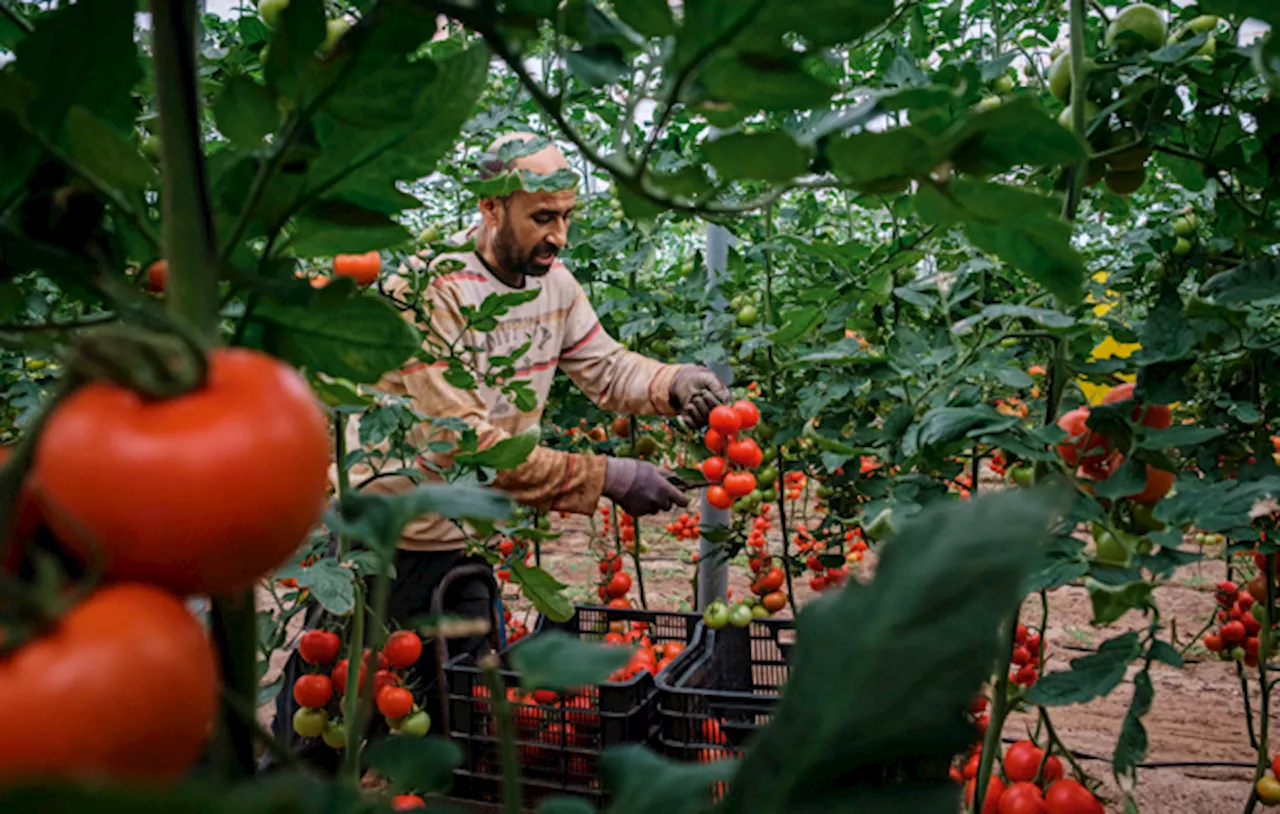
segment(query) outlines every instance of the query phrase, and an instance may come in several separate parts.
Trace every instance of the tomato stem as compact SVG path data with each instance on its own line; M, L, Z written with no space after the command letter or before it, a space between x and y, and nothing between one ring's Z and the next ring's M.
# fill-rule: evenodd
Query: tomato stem
M498 669L501 663L495 654L487 653L480 661L485 683L489 690L493 713L498 727L502 768L502 782L504 805L507 814L520 814L522 799L519 771L519 761L510 705Z
M995 757L1000 748L1002 729L1008 709L1009 671L1019 613L1015 612L1002 637L1000 650L1001 656L997 664L997 677L991 700L991 709L984 738L974 792L972 811L977 812L983 811L986 792L991 775Z
M1087 124L1085 120L1088 78L1086 74L1085 51L1085 0L1070 0L1070 70L1072 78L1070 96L1072 115L1072 128L1087 144L1086 133ZM1063 218L1074 222L1083 191L1089 158L1087 158L1071 167L1068 193L1064 203Z
M1257 761L1253 786L1244 810L1246 814L1253 812L1258 801L1257 781L1264 777L1270 765L1268 744L1269 726L1269 702L1270 688L1267 675L1268 669L1267 662L1272 640L1272 615L1276 598L1275 584L1277 569L1277 554L1267 554L1265 558L1266 591L1264 620L1258 636L1258 669L1260 692L1261 692L1259 730L1257 749Z
M347 656L347 690L344 695L342 704L344 721L346 725L346 742L344 764L344 771L358 787L360 762L359 757L360 745L363 738L363 726L358 725L359 702L362 690L361 672L365 673L365 681L371 685L373 676L365 666L363 661L365 613L363 607L364 591L362 583L357 579L354 589L354 605L356 610L352 617L349 632ZM376 666L376 660L371 660L370 667Z
M218 326L217 268L217 242L207 194L204 158L201 143L201 105L197 85L197 5L192 2L150 1L154 34L153 43L162 171L163 234L164 258L170 266L166 297L170 310L191 324L203 337L216 338Z

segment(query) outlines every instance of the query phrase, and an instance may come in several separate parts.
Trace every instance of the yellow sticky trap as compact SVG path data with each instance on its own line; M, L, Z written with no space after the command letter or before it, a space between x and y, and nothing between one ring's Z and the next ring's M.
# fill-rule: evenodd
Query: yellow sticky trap
M1140 343L1119 343L1114 337L1108 336L1092 350L1090 361L1112 358L1128 358L1141 348ZM1099 404L1113 386L1095 384L1080 377L1078 383L1089 404L1094 405ZM1122 381L1135 382L1137 377L1133 374L1116 374Z

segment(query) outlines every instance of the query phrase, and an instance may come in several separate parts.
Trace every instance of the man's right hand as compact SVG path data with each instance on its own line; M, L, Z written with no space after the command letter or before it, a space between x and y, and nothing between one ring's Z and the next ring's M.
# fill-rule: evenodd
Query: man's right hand
M621 458L608 458L603 494L617 503L624 511L633 516L643 516L670 509L673 505L688 506L689 499L670 482L662 469L644 461Z

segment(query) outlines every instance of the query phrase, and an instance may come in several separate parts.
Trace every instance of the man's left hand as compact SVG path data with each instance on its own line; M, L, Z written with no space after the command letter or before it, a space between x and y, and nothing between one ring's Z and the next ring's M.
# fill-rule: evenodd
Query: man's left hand
M671 403L691 428L698 429L706 426L710 412L715 406L728 403L731 397L729 390L712 371L704 367L687 364L680 369L671 385L670 398Z

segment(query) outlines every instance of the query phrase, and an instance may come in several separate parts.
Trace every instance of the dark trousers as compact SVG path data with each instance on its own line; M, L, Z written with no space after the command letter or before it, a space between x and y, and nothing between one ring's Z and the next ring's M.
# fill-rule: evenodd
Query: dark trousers
M481 558L466 556L463 551L426 552L400 550L396 560L396 577L391 583L388 599L388 625L393 629L407 626L414 618L429 615L434 591L450 571L463 565L486 562ZM272 730L278 741L289 745L304 760L323 772L336 773L342 764L344 753L326 746L321 739L302 740L293 732L292 719L298 707L292 696L293 683L309 668L294 648L284 668L284 681L276 699L276 714ZM483 579L465 578L453 581L443 596L443 612L457 617L488 618L495 613L500 626L501 610L490 605L491 597ZM425 640L421 658L412 671L411 681L419 701L432 719L431 734L440 734L440 706L444 689L438 686L437 659L435 641ZM473 636L449 641L450 658L463 653L481 654L490 650L488 636ZM310 629L321 626L325 610L314 604L307 612L303 628ZM368 732L370 737L387 732L386 724L374 709ZM340 714L341 697L336 694L328 710L332 718ZM268 752L260 765L261 770L268 770L277 764L276 758ZM349 671L349 688L355 688L358 672L354 665Z

